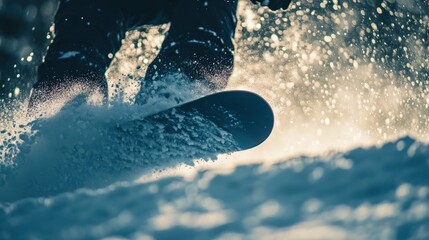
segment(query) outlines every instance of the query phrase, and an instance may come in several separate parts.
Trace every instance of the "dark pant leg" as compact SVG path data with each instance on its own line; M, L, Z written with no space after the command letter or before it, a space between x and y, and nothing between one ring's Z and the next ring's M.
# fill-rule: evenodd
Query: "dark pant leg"
M155 60L149 65L142 87L143 88L155 81L170 74L183 73L193 81L202 81L213 90L221 89L225 87L233 69L233 52L234 50L233 39L236 26L236 20L237 0L175 0L175 5L169 10L169 14L171 25L159 54Z
M119 50L126 31L137 25L148 23L156 19L162 9L165 9L166 0L69 0L61 0L55 19L55 37L46 54L44 63L39 66L38 73L39 80L34 86L30 106L36 101L44 100L59 88L68 87L75 83L84 83L87 88L99 88L106 96L107 92L107 84L104 74L110 64L115 53Z

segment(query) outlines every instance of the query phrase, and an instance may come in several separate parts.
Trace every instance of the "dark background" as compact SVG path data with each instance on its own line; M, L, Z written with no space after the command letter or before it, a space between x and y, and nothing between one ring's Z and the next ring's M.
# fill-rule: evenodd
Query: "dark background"
M7 102L14 98L25 98L27 94L25 90L29 88L34 81L36 67L41 61L44 53L51 37L49 33L50 26L57 7L58 0L0 0L0 100ZM13 94L16 87L22 92L16 96Z
M349 2L349 9L361 10L365 12L365 16L361 17L356 28L348 31L346 40L347 44L361 45L367 59L359 59L363 62L384 59L379 65L413 79L419 78L423 81L427 81L428 65L414 66L408 61L409 57L403 47L407 39L416 38L425 41L428 37L427 28L429 3L425 0L407 1L351 0L340 2ZM29 90L35 79L36 66L41 62L47 46L52 38L52 20L57 8L58 0L0 0L0 102L7 103L14 99L23 100L28 96ZM287 17L293 17L296 11L309 8L317 13L311 16L337 14L330 7L320 8L319 2L310 0L293 5L287 13L280 13ZM258 45L241 47L241 51L255 52L253 61L264 61L257 58L265 51L271 51L269 45L262 43ZM329 28L330 24L326 22L326 28L320 28L319 35L307 36L311 38L322 38L334 29ZM275 14L265 10L269 17L265 24L275 25L275 20L279 17L279 13ZM269 26L258 32L258 39L264 39L265 34L268 38L272 32ZM242 38L252 37L252 33L248 33L243 29L239 29ZM378 27L377 34L368 30L374 21ZM427 54L427 42L422 43L423 50L418 54ZM381 14L377 13L376 8L383 5L383 9L389 9ZM413 11L408 11L404 3L413 4ZM20 88L20 94L16 94L15 88ZM334 1L328 1L327 5L332 5ZM402 40L398 40L400 35Z

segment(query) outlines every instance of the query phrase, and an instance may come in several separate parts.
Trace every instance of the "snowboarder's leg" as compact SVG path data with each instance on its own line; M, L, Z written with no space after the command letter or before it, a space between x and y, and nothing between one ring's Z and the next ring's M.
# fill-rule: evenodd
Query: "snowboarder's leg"
M175 5L169 12L171 26L158 56L149 66L145 78L142 83L142 88L135 102L140 103L144 102L146 91L154 82L169 76L180 78L184 75L192 81L198 81L209 87L213 91L221 89L225 87L233 69L233 52L234 50L233 39L236 26L236 20L237 0L176 0Z
M38 67L38 82L34 85L30 103L31 108L62 93L58 92L62 89L64 94L70 94L72 88L78 85L79 90L87 95L99 91L103 96L107 96L107 82L104 75L111 62L114 55L119 49L121 45L121 41L124 37L127 30L137 25L149 23L154 20L165 7L166 0L124 0L120 1L112 0L61 0L55 19L55 37L47 52L43 63Z

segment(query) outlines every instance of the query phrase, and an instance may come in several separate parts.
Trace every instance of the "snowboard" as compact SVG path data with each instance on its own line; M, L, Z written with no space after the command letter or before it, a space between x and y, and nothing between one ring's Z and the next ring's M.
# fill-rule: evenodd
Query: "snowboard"
M162 144L164 148L177 148L177 145L182 146L193 146L202 149L208 154L218 154L250 149L257 146L266 140L272 131L274 122L274 117L273 112L269 104L261 97L253 92L238 90L220 92L205 96L200 98L171 108L145 117L136 121L132 124L133 132L138 131L141 136L147 139L165 140ZM195 154L199 157L204 157L204 154ZM184 151L192 148L180 148ZM151 126L149 130L147 126Z

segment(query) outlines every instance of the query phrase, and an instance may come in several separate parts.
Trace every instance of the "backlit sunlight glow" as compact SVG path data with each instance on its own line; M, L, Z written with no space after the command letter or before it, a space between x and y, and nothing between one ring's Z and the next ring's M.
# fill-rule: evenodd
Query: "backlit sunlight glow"
M418 73L416 69L410 73L396 72L387 66L386 61L392 61L393 56L387 55L378 59L380 44L379 28L375 20L368 27L361 24L366 17L364 12L357 12L346 3L327 6L320 4L326 11L312 9L312 1L298 2L292 6L292 10L284 13L275 13L262 8L258 9L242 0L239 9L239 22L236 37L236 57L235 70L227 89L244 89L254 91L266 98L274 108L276 119L275 128L270 138L257 148L220 158L234 159L234 164L243 164L255 162L276 162L292 156L327 154L333 151L345 151L354 147L380 144L404 135L411 135L421 140L427 140L427 125L428 105L427 88L419 78L413 79ZM154 57L162 41L162 35L169 26L164 26L161 30L151 27L146 33L132 32L109 72L109 80L118 85L124 101L132 101L132 96L138 91L135 87L144 75L145 68ZM425 59L429 49L424 48L420 32L414 32L414 42L405 43L404 48L411 52L406 59L401 59L405 65L427 67L428 63ZM420 19L422 29L428 24L429 18ZM213 166L225 166L225 161L217 161ZM385 13L388 9L377 9L377 13ZM387 31L394 33L395 27L387 27ZM357 34L358 41L349 40Z

